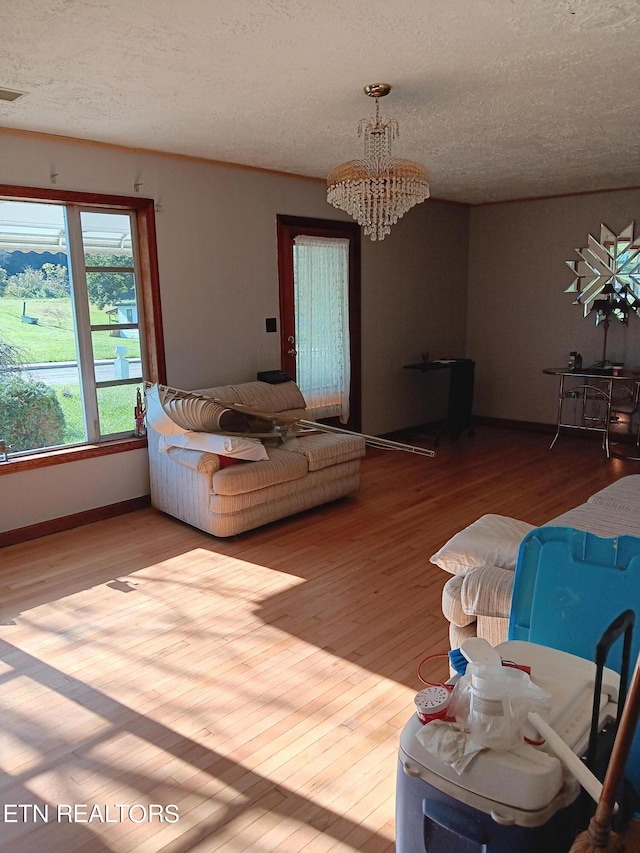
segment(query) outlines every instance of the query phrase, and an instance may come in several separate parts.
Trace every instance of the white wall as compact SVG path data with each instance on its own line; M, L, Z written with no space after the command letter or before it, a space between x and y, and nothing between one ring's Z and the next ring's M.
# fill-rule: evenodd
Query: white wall
M148 461L146 449L76 461L62 465L28 470L20 474L9 474L0 477L0 504L2 508L1 531L12 530L50 519L84 512L89 509L114 504L148 494Z
M279 317L277 267L276 214L348 219L326 203L324 183L198 161L42 136L0 131L0 184L50 187L50 173L57 173L56 188L134 196L134 183L141 182L140 193L163 207L156 217L159 268L168 384L191 389L253 379L257 370L279 367L279 335L265 332L265 317ZM382 244L362 239L362 430L377 435L421 423L439 415L443 404L437 381L402 369L402 364L417 361L425 348L434 356L464 355L468 233L468 208L431 200L409 212ZM92 460L0 477L0 506L8 505L20 494L10 517L0 516L0 530L12 529L148 494L148 475L144 466L145 451L110 455L106 487L103 462Z
M635 220L640 233L640 189L473 207L471 211L469 280L467 324L467 356L476 359L475 415L549 424L555 423L558 379L541 373L545 367L567 367L570 350L581 351L585 367L602 359L603 327L596 328L592 317L584 317L582 307L573 304L573 295L564 292L574 277L564 261L579 259L574 249L586 247L589 233L599 239L601 222L617 234ZM609 330L608 360L622 360L628 368L640 370L640 319L632 315L627 328L614 319Z

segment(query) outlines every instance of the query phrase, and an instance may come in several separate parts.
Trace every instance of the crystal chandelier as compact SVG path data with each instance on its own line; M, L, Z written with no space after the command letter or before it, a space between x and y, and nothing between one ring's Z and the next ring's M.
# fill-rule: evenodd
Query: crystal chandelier
M358 127L358 136L364 135L364 158L347 162L334 168L328 176L327 200L334 206L347 212L364 228L364 232L372 241L381 240L390 233L391 227L413 206L426 200L430 194L427 168L417 163L391 156L391 143L399 134L397 121L380 117L379 98L387 95L392 87L388 84L372 84L364 87L364 92L375 99L375 117L361 120Z

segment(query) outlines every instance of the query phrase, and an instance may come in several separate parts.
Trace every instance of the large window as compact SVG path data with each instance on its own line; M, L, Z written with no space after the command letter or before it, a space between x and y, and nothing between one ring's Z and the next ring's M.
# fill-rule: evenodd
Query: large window
M0 437L9 447L9 458L85 445L99 446L132 436L135 429L135 411L144 380L164 380L164 374L156 268L152 201L69 193L58 199L53 192L30 191L27 197L5 191L11 188L0 187Z

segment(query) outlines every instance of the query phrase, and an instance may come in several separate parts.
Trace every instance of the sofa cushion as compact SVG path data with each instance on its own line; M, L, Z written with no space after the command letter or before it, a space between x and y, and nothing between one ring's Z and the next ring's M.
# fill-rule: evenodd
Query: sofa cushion
M237 389L244 405L263 411L277 413L293 410L306 410L306 402L297 384L292 381L274 385L258 381L243 384Z
M600 490L592 495L587 502L589 504L599 504L608 506L625 512L636 513L640 513L640 475L628 475L621 478L612 484Z
M272 488L235 496L222 496L211 494L208 514L209 530L217 536L229 536L338 499L357 491L360 484L359 461L353 461L330 469L326 472L312 472L307 477L297 480L290 484L281 484ZM278 497L274 494L288 487L286 495ZM331 478L325 478L325 474L330 474ZM242 508L246 502L248 507Z
M607 503L585 503L566 512L549 522L544 526L568 527L589 532L605 538L626 535L640 537L640 514L636 511L627 511Z
M292 410L305 412L306 404L304 398L295 382L291 381L274 385L259 381L201 389L196 393L213 397L218 400L234 403L238 403L256 410L269 413L282 413Z
M431 557L429 561L452 574L464 574L474 568L488 564L507 569L515 569L520 544L524 536L535 527L527 522L499 515L487 514L456 534Z
M290 451L301 455L307 460L309 471L319 470L337 464L359 458L365 455L366 447L366 442L363 436L357 434L335 433L323 433L301 436L287 447Z
M212 486L215 493L221 495L237 495L264 489L271 486L292 481L306 476L308 471L306 459L298 454L291 453L282 449L266 449L260 445L265 452L267 459L247 465L228 467L215 472L212 479Z
M209 509L212 514L222 516L253 510L261 506L265 507L278 502L289 503L293 512L307 500L303 496L313 491L320 495L324 494L328 501L336 497L336 485L341 495L345 493L339 484L353 483L352 491L358 487L360 474L358 461L354 460L319 472L311 472L305 476L288 482L276 483L267 487L233 495L211 492L209 500ZM261 463L251 463L248 467L253 468Z
M197 432L184 432L179 434L160 436L159 450L164 450L168 447L179 447L187 449L200 451L247 460L255 461L268 459L267 451L260 441L256 439L249 439L241 436L233 437L213 433Z

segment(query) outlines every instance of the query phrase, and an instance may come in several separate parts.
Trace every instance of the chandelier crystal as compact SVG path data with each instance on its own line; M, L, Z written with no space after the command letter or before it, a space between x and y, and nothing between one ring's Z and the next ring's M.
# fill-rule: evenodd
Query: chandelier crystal
M391 156L391 142L399 136L398 122L380 116L379 98L387 95L392 87L388 84L372 84L365 87L364 92L375 99L375 117L360 120L357 134L364 137L364 158L347 162L334 168L327 178L327 199L330 204L348 213L363 227L365 235L370 236L372 241L381 240L390 233L391 227L412 207L426 200L430 195L428 170L421 164Z

